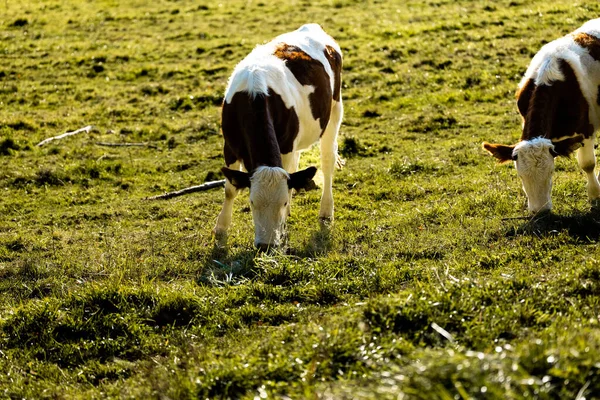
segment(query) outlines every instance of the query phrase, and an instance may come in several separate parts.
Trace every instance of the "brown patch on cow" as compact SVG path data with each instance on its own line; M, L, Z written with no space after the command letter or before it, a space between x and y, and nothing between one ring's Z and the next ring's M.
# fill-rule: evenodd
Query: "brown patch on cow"
M517 92L516 96L518 109L520 113L523 118L527 115L527 113L532 95L536 85L533 79L529 79Z
M301 61L310 62L315 60L305 52L299 48L299 47L283 43L276 47L274 54L275 56L281 59L294 62Z
M294 108L286 108L281 96L269 89L268 96L260 95L255 96L246 92L239 92L234 95L231 102L223 104L222 113L222 131L224 138L224 155L226 165L230 165L239 160L243 161L245 168L250 172L262 165L282 167L281 155L291 152L293 148L293 143L299 131L299 120Z
M342 58L340 54L331 46L327 45L324 51L324 53L332 69L334 76L334 87L332 96L335 101L340 101L341 89L341 80L342 62Z
M600 105L600 84L598 87L597 102L597 104Z
M593 134L593 128L589 120L589 106L581 90L573 69L565 60L560 62L560 67L565 77L565 81L556 81L549 85L534 86L527 110L524 127L521 139L528 140L538 137L544 137L550 139L572 136L578 133L583 135L587 138Z
M592 58L593 58L597 61L600 61L600 39L592 35L585 33L578 33L573 35L573 38L575 42L588 51Z
M288 68L300 83L304 86L309 85L314 87L314 91L309 96L309 100L311 108L311 112L314 119L319 119L322 134L323 133L329 121L331 111L332 93L330 83L330 79L322 63L314 59L298 47L286 44L280 44L276 49L274 53L275 56L285 61Z
M271 117L281 154L286 154L292 152L294 142L299 132L299 120L296 112L294 108L286 108L285 104L281 96L270 89L269 90L268 103Z

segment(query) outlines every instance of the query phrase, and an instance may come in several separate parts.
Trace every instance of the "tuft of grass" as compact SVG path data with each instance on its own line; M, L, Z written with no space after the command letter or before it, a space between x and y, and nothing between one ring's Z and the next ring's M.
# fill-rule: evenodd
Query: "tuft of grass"
M370 143L366 143L355 137L344 137L339 147L339 153L344 157L367 157L375 155L373 147ZM390 149L383 146L383 152Z
M431 173L437 170L436 166L426 165L423 163L418 161L412 162L404 159L401 163L397 161L393 162L389 169L390 174L391 174L395 177L400 178L404 176L411 175L417 173Z
M0 155L8 155L12 154L14 150L18 150L21 148L20 147L11 137L3 139L0 143Z
M21 27L25 26L29 24L29 22L27 18L17 18L17 19L13 21L10 25L10 26L15 27Z

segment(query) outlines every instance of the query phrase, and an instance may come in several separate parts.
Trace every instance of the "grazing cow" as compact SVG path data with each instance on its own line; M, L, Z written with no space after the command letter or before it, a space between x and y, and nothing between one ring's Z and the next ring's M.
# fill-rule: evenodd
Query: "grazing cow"
M577 158L579 166L587 175L587 190L590 201L600 198L600 184L594 172L596 162L594 152L595 131L600 127L600 19L593 19L574 32L547 44L535 55L518 87L517 96L518 109L523 118L523 130L520 142L514 145L506 145L483 143L483 147L501 162L514 161L528 199L528 208L532 213L551 209L552 176L554 168L554 158L560 155L565 157L578 148Z
M266 44L258 46L238 64L229 80L222 109L222 131L224 139L224 155L226 167L221 169L226 177L225 200L214 230L218 242L224 245L231 221L233 201L240 189L249 188L251 208L255 227L255 245L261 249L280 245L284 234L286 219L290 212L292 190L306 186L316 174L315 166L297 172L300 151L308 148L320 139L321 160L324 182L319 217L330 221L333 217L332 177L337 159L337 136L343 113L341 86L342 53L337 43L316 24L307 24L295 31L283 34Z

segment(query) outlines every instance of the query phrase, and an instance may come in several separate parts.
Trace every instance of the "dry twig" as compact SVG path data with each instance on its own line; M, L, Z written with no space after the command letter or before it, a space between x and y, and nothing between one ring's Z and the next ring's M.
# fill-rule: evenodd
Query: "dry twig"
M87 126L71 132L67 132L63 134L53 137L48 138L38 143L37 146L42 146L48 143L53 141L62 139L66 137L71 136L78 134L82 132L88 133L95 128L91 125Z
M225 180L220 180L216 181L207 182L203 184L186 188L176 191L167 193L160 195L155 196L147 197L143 200L164 200L183 195L191 193L209 190L215 188L221 187L225 185Z

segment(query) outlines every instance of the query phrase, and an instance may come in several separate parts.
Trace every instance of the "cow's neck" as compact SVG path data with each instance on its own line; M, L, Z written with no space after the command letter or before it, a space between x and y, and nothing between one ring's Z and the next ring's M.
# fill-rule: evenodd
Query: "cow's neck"
M589 120L589 106L580 88L578 81L572 68L567 62L562 61L560 65L564 80L554 82L550 85L539 85L534 89L530 102L523 132L522 140L529 140L541 136L552 140L571 137L577 134L582 134L587 138L593 134L594 129Z
M268 104L268 97L263 95L258 95L249 99L250 107L248 111L247 125L245 127L246 133L244 137L246 141L247 155L244 160L244 165L248 171L252 171L260 166L277 167L282 167L282 160L278 143L273 123L273 119Z

